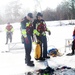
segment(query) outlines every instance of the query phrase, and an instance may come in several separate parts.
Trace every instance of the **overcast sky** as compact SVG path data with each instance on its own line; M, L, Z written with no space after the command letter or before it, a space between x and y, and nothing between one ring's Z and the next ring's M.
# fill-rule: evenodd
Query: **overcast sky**
M25 8L29 10L33 10L37 8L38 12L39 11L41 10L39 8L41 7L42 10L46 9L48 7L54 9L58 6L56 5L59 5L63 0L37 0L39 1L40 1L40 5L38 8L38 6L39 4L35 2L38 1L36 0L20 0L20 1L23 5L23 8ZM8 2L15 1L13 0L0 0L0 9L6 8L5 7L6 5L10 3ZM36 6L35 7L35 5L36 5ZM18 0L18 1L19 1L19 0Z

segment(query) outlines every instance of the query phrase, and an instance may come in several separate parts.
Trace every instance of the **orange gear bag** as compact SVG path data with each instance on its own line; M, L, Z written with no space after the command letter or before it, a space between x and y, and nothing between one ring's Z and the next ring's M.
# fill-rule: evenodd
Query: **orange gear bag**
M33 58L38 59L39 59L41 55L41 49L40 44L37 43L36 45L35 52L35 57Z

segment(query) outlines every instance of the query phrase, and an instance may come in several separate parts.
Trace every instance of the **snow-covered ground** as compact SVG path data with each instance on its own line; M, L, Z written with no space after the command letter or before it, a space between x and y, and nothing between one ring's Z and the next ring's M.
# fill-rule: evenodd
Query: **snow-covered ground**
M6 25L2 25L4 26L0 26L0 29L2 29L2 32L0 32L0 75L25 75L23 74L27 71L29 71L41 68L45 68L44 62L41 62L35 61L34 56L34 47L31 54L32 56L32 60L34 60L35 66L36 67L31 68L33 67L29 67L26 65L24 59L25 59L24 55L25 57L24 49L15 50L11 50L10 52L6 52L4 51L9 51L8 47L8 45L5 45L6 39L6 34L4 30L4 29ZM66 25L60 26L48 26L52 24L57 25L57 23L56 24L53 20L53 22L47 22L47 25L51 32L51 33L50 37L47 32L47 38L48 42L47 40L48 45L48 49L52 48L50 47L54 47L58 48L61 53L64 53L65 51L65 39L72 39L72 36L73 30L75 26L75 25L71 26L73 25L69 25L65 26ZM59 57L51 57L51 58L47 60L50 67L54 68L60 66L68 66L74 68L75 68L75 55L71 56L67 56L64 54L63 56ZM13 25L15 30L14 31L13 36L13 40L12 44L13 43L21 42L21 33L19 29L20 28L20 24L18 23L14 24ZM66 50L68 51L66 51L67 53L70 52L72 51L67 48ZM23 44L20 43L20 44L23 48ZM59 22L57 20L58 24ZM62 22L65 23L65 21ZM35 46L34 44L33 47Z

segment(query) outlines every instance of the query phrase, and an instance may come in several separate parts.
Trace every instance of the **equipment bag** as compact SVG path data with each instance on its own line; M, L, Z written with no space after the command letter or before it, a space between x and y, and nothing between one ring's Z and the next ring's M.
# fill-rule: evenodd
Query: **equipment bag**
M35 53L35 57L34 57L36 60L40 58L41 54L41 50L40 43L38 43L36 44Z
M48 49L47 53L52 56L55 57L57 56L58 49L57 48L53 48L49 50Z

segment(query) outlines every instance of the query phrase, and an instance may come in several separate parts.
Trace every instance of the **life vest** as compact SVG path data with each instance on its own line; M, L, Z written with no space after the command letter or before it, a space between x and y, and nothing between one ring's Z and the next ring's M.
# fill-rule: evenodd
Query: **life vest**
M26 24L26 32L29 34L33 34L33 27L32 22L31 24L30 22Z
M8 25L7 27L6 25L6 29L9 31L13 28L12 25Z
M45 23L38 23L37 26L37 28L36 28L38 32L40 32L41 33L46 31L47 30L46 25Z

